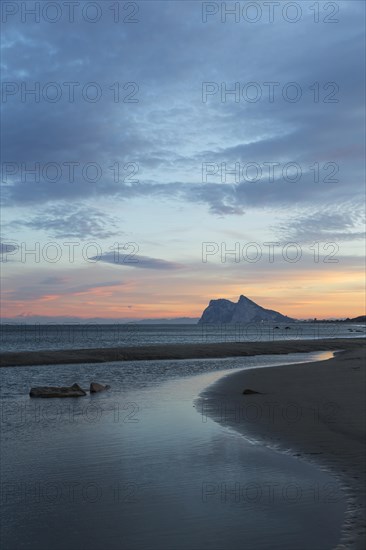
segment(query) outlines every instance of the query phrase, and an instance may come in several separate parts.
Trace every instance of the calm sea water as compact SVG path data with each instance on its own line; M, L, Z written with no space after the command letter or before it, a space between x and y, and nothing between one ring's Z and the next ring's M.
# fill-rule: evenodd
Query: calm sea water
M345 502L338 484L327 474L290 456L282 455L221 426L200 413L192 404L200 392L223 375L239 369L313 360L331 356L327 354L304 354L212 360L132 362L1 369L2 436L1 457L2 521L1 534L3 550L146 550L263 549L294 550L330 550L337 545L345 510ZM111 384L110 392L74 399L33 400L27 396L30 386L77 383L87 388L91 380Z
M359 325L339 322L341 323L295 323L287 325L283 324L255 323L228 325L207 324L201 325L157 325L123 324L102 325L94 324L78 324L74 323L59 325L5 324L1 325L1 350L6 351L66 349L127 346L139 346L152 344L187 343L199 343L261 341L332 338L341 338L365 336L365 325Z

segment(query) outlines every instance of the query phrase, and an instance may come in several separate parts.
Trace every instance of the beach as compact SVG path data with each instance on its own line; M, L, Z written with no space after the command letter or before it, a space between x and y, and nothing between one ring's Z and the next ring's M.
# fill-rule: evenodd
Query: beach
M336 354L334 358L325 361L272 368L257 368L233 373L221 379L202 393L196 404L203 414L261 443L292 455L298 460L313 463L333 474L342 484L347 496L348 506L339 548L360 549L365 546L365 469L366 465L365 422L365 350L358 347ZM244 389L250 389L261 393L243 395ZM343 343L337 341L338 348L343 347Z
M74 473L69 480L68 467L59 474L59 455L66 439L74 437L74 428L69 427L67 404L52 400L48 406L57 420L57 431L52 430L52 425L32 421L34 410L26 402L29 384L47 385L56 372L61 385L78 380L85 388L90 379L96 379L111 384L112 391L101 396L101 424L90 432L88 419L82 421L83 449L104 449L100 461L107 464L110 477L100 484L104 495L108 495L108 488L118 480L124 484L137 476L133 465L138 459L143 473L154 455L158 465L165 456L173 456L185 437L186 469L171 472L174 481L181 475L192 476L192 449L196 450L195 482L189 487L183 477L180 486L188 486L184 500L187 508L200 506L199 517L215 518L216 525L225 531L231 524L230 537L225 541L206 536L203 548L237 548L244 533L256 548L266 548L271 537L271 548L362 549L365 541L365 419L365 357L364 340L359 337L268 342L151 345L110 348L8 352L3 354L1 364L3 371L7 385L4 392L13 394L6 410L27 410L31 421L17 438L11 437L8 445L16 447L11 454L17 455L19 443L32 455L35 483L44 467L49 470L44 482L73 483L75 476L86 484L100 479L94 461L84 463L81 471L77 461L71 464ZM230 511L222 497L222 486L231 493L233 487L247 488L254 484L262 490L269 486L282 495L274 502L259 502L254 512L241 493L230 501ZM124 424L124 438L119 425L110 423L111 414L124 409L127 404L134 405L140 416L137 423ZM175 487L174 482L160 481L161 466L141 489L143 503L155 502L150 490L151 483L158 483L153 493L161 493L163 487ZM172 511L172 502L180 508L182 496L179 491L175 500L169 495L158 513L154 506L147 508L147 518L156 513L155 523ZM48 458L43 459L38 450L28 448L29 429L34 430L34 439L54 439L54 450L47 442ZM117 517L121 513L129 518L123 529L125 534L141 512L139 504L112 508ZM303 493L292 507L283 497L283 489L292 491L294 486ZM301 353L334 352L334 358L326 359L329 353L319 353L315 362L300 363ZM95 511L86 511L83 502L74 504L76 517L82 514L90 520ZM112 466L128 445L122 475ZM202 521L190 540L183 541L186 548L195 543L203 529ZM164 525L155 536L156 547L164 548ZM259 534L255 517L268 522L268 532ZM67 507L57 501L57 513L71 521ZM81 400L76 403L82 419L90 404ZM109 541L109 548L119 547L118 529ZM128 541L131 548L141 548L131 530ZM29 524L34 540L40 540L34 519ZM206 500L200 500L200 485L209 489ZM9 481L19 478L19 472L10 468ZM229 432L215 431L211 424L219 424ZM182 373L193 375L200 373L199 377L181 379ZM246 388L260 393L242 395ZM161 453L162 436L168 447ZM209 373L214 362L218 371ZM130 457L132 440L136 449ZM105 514L104 507L99 507L98 514ZM9 516L15 515L14 509L9 507ZM230 432L244 443L232 439ZM172 545L178 549L183 540ZM180 378L168 382L171 375ZM47 505L42 512L48 518ZM55 519L54 532L60 526ZM244 522L240 531L236 522ZM146 463L147 441L150 446ZM184 516L189 523L196 520ZM286 523L291 516L294 524ZM216 456L214 466L210 456ZM198 457L206 456L202 463ZM11 528L9 537L15 536Z
M94 363L102 363L114 361L139 361L162 360L203 359L263 355L272 355L292 353L302 353L319 351L360 348L364 346L363 338L330 338L326 339L291 340L271 341L224 342L216 343L175 344L130 346L107 348L73 349L61 350L47 350L8 352L4 352L0 360L0 367L19 366Z

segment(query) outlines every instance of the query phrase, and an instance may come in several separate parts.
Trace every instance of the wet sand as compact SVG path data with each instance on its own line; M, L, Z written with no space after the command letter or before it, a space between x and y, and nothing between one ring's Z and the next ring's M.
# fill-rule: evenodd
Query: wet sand
M259 342L183 344L150 345L146 346L65 350L26 351L16 352L6 352L1 355L0 362L0 367L40 365L90 363L99 363L117 361L201 359L229 357L294 353L358 348L364 346L364 339L358 338L347 338L345 339L289 340L285 341Z
M348 499L348 508L339 549L365 549L365 476L366 464L365 423L366 349L356 349L339 353L329 360L305 364L253 369L233 373L221 379L202 393L196 405L201 408L202 413L258 442L292 454L298 460L310 461L331 472L342 484ZM246 387L262 393L242 395Z

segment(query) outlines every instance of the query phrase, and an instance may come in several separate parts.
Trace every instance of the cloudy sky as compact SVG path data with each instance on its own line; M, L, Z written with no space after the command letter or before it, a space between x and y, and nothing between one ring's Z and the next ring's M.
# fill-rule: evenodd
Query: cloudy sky
M124 318L199 316L211 298L237 299L241 293L263 305L297 318L363 315L364 149L364 1L330 2L239 2L236 13L229 13L235 2L163 1L107 2L51 3L41 2L40 13L32 14L35 2L3 2L2 65L3 144L2 149L2 263L3 315L9 318L33 315Z

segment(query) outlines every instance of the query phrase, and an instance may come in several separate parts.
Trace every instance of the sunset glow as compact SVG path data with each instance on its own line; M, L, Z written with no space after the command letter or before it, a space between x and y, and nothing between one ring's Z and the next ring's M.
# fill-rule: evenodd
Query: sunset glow
M345 318L364 314L364 97L361 71L364 55L362 33L364 2L340 2L344 24L314 24L311 3L305 1L302 20L291 25L284 17L274 24L235 22L230 15L224 25L218 14L203 19L201 2L144 2L140 24L110 25L106 22L93 26L93 40L88 25L81 25L70 43L65 43L63 24L20 24L16 17L8 15L3 41L6 106L3 117L9 135L3 146L3 236L1 245L3 306L2 313L6 321L43 316L58 319L65 317L139 320L151 318L199 317L211 298L237 299L241 294L295 318ZM78 82L71 101L66 82ZM63 92L57 101L46 97L59 89ZM242 50L256 53L243 57Z

